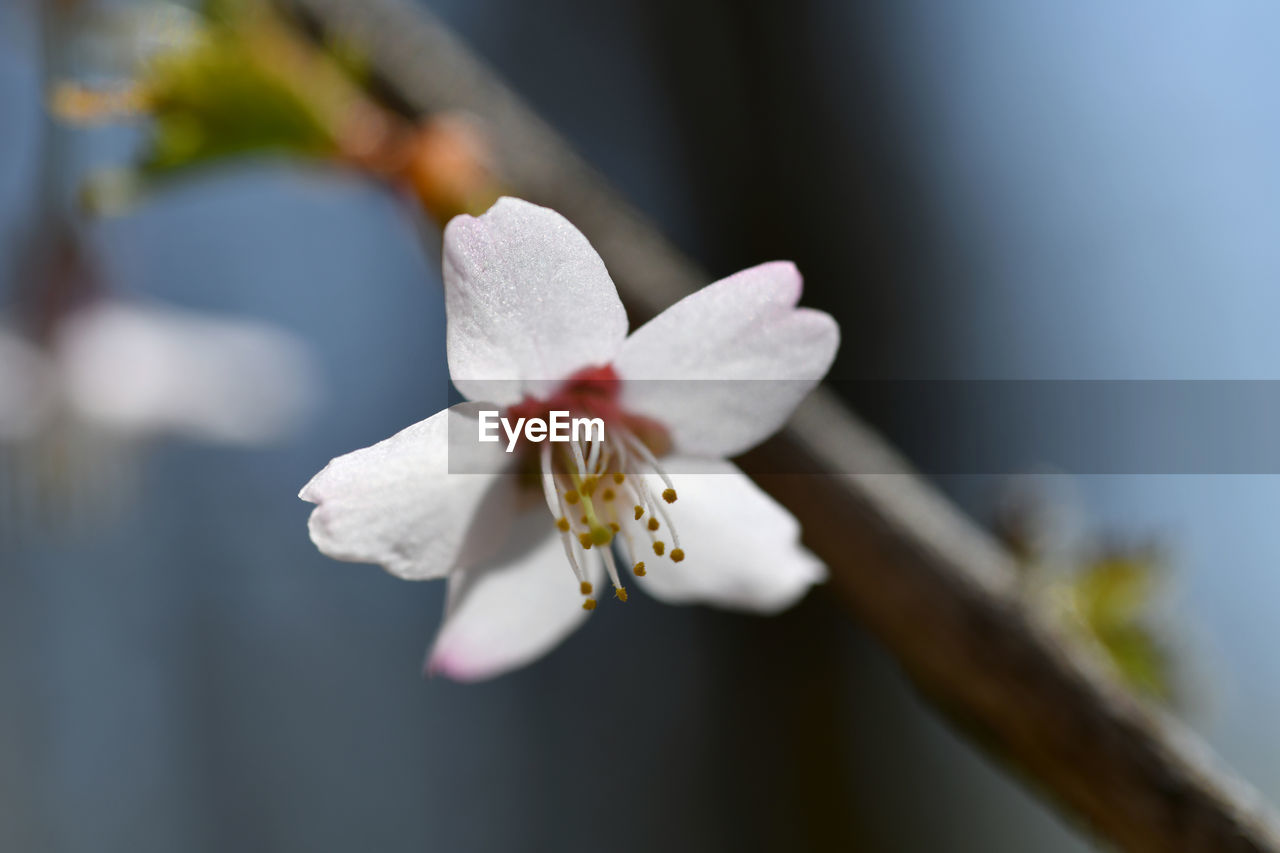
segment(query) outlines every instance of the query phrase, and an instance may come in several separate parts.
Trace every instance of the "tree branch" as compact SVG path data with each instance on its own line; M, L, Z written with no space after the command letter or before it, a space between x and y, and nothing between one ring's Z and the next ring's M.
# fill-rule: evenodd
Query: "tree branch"
M1011 763L1065 811L1098 835L1132 851L1280 851L1280 832L1270 810L1254 791L1220 766L1204 745L1176 721L1139 703L1093 660L1057 635L1020 592L1012 560L825 389L808 398L784 433L744 458L744 467L802 520L807 544L829 564L836 594L877 635L925 695L992 752ZM651 315L711 280L610 189L601 178L429 13L398 0L281 0L323 30L349 39L366 52L381 83L406 111L424 113L459 108L480 116L491 130L504 180L519 195L559 210L582 229L604 257L636 321ZM874 474L806 475L765 473L778 471L885 472Z

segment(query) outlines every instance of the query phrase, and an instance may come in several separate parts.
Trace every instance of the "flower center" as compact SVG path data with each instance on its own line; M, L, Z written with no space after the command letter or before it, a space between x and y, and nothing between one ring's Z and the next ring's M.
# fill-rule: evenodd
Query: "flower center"
M580 371L547 400L527 399L509 409L511 417L543 417L554 409L602 419L605 424L603 439L596 435L554 444L545 441L538 450L541 482L546 503L563 544L567 560L585 598L583 608L591 611L596 605L590 578L593 559L601 562L615 589L615 597L625 602L628 594L619 577L618 560L624 560L637 577L648 573L643 557L648 552L681 563L685 555L665 504L677 501L676 489L656 458L670 447L668 435L660 423L625 412L619 402L619 380L611 365ZM664 487L658 498L648 482L652 474L660 478ZM668 552L666 536L673 546Z

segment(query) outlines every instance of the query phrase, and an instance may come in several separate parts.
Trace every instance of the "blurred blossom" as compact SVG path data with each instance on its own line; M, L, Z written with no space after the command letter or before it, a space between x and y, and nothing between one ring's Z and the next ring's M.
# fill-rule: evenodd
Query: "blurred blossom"
M319 550L336 559L376 563L404 580L449 579L447 612L430 657L429 670L467 681L492 677L532 661L558 644L597 607L597 588L609 581L618 600L627 601L624 576L669 604L704 603L759 613L775 613L797 602L827 571L801 544L798 521L727 460L775 433L830 367L839 343L838 324L826 313L798 307L802 280L793 263L766 263L740 272L688 296L628 336L626 313L601 258L578 230L557 212L505 197L483 216L454 218L443 235L448 357L453 385L472 402L444 410L371 447L335 459L303 488L300 497L316 505L308 526ZM601 433L579 442L524 444L513 454L496 443L475 443L477 408L536 418L558 409L602 420Z
M293 430L314 405L317 387L316 372L306 347L290 335L261 322L223 318L168 307L104 299L75 310L55 327L49 351L44 353L11 334L0 338L0 355L5 356L0 374L0 437L28 439L60 412L84 424L127 439L171 435L218 443L253 445L279 440Z
M149 440L171 437L236 446L259 446L286 438L312 410L317 394L317 374L308 350L289 334L268 325L155 305L98 298L73 309L50 328L46 345L38 347L11 333L0 331L0 496L0 543L12 536L21 542L33 529L52 522L58 529L107 521L136 500L140 455Z
M67 405L81 419L121 433L138 435L171 434L218 443L257 444L278 440L290 433L313 406L316 388L315 371L304 344L282 331L255 321L228 319L167 307L104 300L70 316L58 330L54 349Z

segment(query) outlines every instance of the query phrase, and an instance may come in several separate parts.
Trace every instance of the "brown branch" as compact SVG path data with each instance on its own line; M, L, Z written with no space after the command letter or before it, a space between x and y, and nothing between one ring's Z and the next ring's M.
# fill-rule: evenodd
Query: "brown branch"
M877 635L925 695L996 755L1014 764L1032 783L1093 832L1130 851L1280 851L1278 824L1257 794L1217 764L1207 748L1177 722L1137 702L1092 660L1058 636L1020 594L1012 561L828 392L820 389L802 406L785 432L744 459L744 466L802 520L808 545L828 562L837 596ZM488 123L504 179L519 195L556 208L581 227L603 255L636 319L649 316L710 280L671 246L471 53L426 12L397 0L287 0L305 18L365 49L381 82L407 110L425 113L462 108ZM815 476L764 471L885 472Z

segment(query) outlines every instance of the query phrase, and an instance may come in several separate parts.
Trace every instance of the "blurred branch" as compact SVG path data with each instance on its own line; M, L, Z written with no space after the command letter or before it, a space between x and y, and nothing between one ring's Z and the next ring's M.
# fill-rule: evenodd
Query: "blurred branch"
M1019 591L1012 559L919 476L830 393L820 389L802 406L785 432L744 459L744 466L801 519L809 546L829 563L834 591L889 649L924 694L995 754L1011 762L1067 812L1097 834L1131 851L1280 851L1280 831L1267 806L1180 724L1133 699L1104 669L1054 632ZM469 110L487 123L503 180L516 194L558 209L583 230L606 260L636 321L651 315L711 280L610 189L560 138L426 11L397 0L280 0L323 30L363 48L386 93L409 113ZM780 475L769 471L894 472L862 475Z

